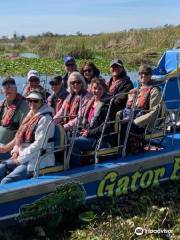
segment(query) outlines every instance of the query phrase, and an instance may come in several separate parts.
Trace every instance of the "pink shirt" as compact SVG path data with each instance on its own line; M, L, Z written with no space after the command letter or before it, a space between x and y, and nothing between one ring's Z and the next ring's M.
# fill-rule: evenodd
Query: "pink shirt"
M90 123L92 118L94 117L95 108L91 107L90 111L89 111L87 119L88 123Z

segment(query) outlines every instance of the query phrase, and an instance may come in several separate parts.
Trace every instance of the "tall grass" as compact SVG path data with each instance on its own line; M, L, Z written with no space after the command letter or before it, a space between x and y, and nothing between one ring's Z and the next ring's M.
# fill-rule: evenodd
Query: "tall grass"
M27 44L34 52L38 53L42 56L53 58L61 58L65 55L69 54L74 56L80 59L88 59L103 58L109 60L113 58L122 58L122 60L126 61L128 65L136 65L140 63L144 60L150 63L154 63L158 59L160 54L165 50L173 47L175 43L179 40L180 36L180 26L169 26L167 27L151 29L135 29L127 31L118 32L112 33L106 33L97 35L87 36L84 35L80 36L60 36L48 37L42 36L31 38L27 40Z

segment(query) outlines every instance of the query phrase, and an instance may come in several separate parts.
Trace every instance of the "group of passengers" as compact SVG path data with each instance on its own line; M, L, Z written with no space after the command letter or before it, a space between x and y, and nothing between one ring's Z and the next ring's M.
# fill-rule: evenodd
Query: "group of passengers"
M102 141L101 147L109 147L115 139L107 135L114 130L114 124L112 124L118 114L119 120L123 120L121 128L121 142L124 139L128 123L133 109L133 119L131 127L131 132L144 133L147 126L151 129L156 117L161 98L161 93L160 89L151 78L152 74L152 69L146 65L141 65L139 69L140 84L140 88L133 88L133 84L127 74L122 61L117 59L113 60L110 64L110 71L111 77L109 81L105 81L100 75L100 71L93 62L85 62L79 72L74 57L70 56L65 56L64 63L66 74L64 77L58 76L53 77L49 82L52 92L51 96L40 84L40 79L37 71L33 70L29 71L27 78L27 85L22 94L17 93L17 87L14 78L5 78L2 83L2 89L5 98L0 105L0 179L2 184L12 182L32 176L34 170L39 158L39 169L50 166L54 166L55 162L53 151L55 125L59 124L63 126L64 130L72 135L72 133L79 123L79 134L75 137L70 160L70 168L80 167L81 163L81 152L95 149L98 140L102 132L107 112L109 111L108 120L112 123L107 125L105 128L106 137ZM110 101L113 97L112 107L109 110Z

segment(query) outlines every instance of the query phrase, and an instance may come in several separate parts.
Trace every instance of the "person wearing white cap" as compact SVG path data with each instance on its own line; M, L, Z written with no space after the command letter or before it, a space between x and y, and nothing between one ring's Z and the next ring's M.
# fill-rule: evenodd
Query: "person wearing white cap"
M2 161L0 165L0 176L1 184L12 182L27 178L32 176L39 153L42 149L42 144L44 141L43 150L40 156L40 162L39 169L55 165L55 160L53 151L54 147L54 136L55 126L53 120L52 122L53 109L44 102L44 98L41 92L33 91L27 96L27 100L29 103L30 111L26 117L23 121L21 126L17 132L15 138L15 145L11 153L12 155L10 159ZM10 172L6 177L6 175L10 170ZM47 129L46 136L44 135ZM49 128L46 127L50 124Z
M28 96L30 92L34 91L38 91L42 92L42 94L46 97L48 97L50 94L46 92L46 91L40 84L40 78L38 72L35 70L30 70L27 74L27 85L23 91L23 96L26 97Z

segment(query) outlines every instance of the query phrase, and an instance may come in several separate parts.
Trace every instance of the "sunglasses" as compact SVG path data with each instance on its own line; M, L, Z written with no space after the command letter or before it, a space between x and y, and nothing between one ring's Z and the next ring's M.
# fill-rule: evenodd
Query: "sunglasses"
M86 69L82 71L85 72L83 73L88 72L88 73L92 72L92 69Z
M72 85L79 84L83 83L80 81L74 81L69 83Z
M52 86L56 86L60 84L60 83L51 82L50 85Z
M28 81L31 83L35 82L33 83L36 83L40 81L37 79L33 79Z
M76 65L72 63L73 64L66 64L67 67L74 67Z
M6 84L1 87L5 88L16 88L16 85L14 84Z
M146 76L151 75L147 72L139 72L139 75L144 75Z
M37 103L35 104L39 103L39 100L37 99L28 99L26 100L30 103Z

